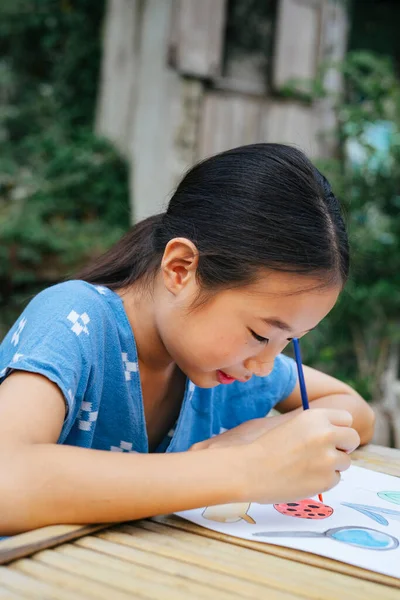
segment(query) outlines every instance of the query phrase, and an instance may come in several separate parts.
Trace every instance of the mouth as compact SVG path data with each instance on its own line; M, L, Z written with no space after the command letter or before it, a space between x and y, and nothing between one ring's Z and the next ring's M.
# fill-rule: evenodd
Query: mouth
M244 382L248 380L244 379L239 379L232 377L224 372L220 370L217 370L217 378L220 384L229 384L235 382L233 381L237 381Z

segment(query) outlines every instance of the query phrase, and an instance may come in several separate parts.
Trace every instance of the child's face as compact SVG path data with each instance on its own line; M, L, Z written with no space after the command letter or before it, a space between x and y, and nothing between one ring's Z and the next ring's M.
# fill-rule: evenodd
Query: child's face
M209 389L221 383L226 384L238 379L246 381L253 375L265 376L271 372L275 358L285 347L293 337L301 337L316 326L332 309L339 295L340 287L334 287L311 291L300 291L317 285L318 281L309 277L277 272L268 272L251 286L218 292L210 297L205 304L194 310L190 310L199 291L195 277L189 278L183 287L169 295L168 302L160 302L156 315L157 327L162 341L170 356L194 384ZM254 334L268 340L255 339ZM290 329L285 329L285 323Z

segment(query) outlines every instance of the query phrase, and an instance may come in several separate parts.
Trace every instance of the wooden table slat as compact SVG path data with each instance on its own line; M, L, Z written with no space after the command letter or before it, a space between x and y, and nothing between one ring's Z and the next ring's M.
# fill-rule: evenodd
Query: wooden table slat
M122 592L109 586L87 579L76 574L72 578L69 572L57 568L53 568L36 560L22 559L12 564L11 568L30 576L40 581L79 593L79 598L83 598L99 600L132 600L132 594Z
M352 462L357 466L368 468L368 469L386 474L400 477L400 451L376 445L368 445L353 452L352 457Z
M0 565L6 564L14 560L28 556L42 549L53 547L100 530L109 527L109 524L99 524L97 525L57 525L40 528L35 530L13 536L0 541Z
M77 541L75 545L86 548L127 561L173 574L181 573L182 577L202 583L214 589L216 596L221 588L231 593L241 595L246 598L258 600L265 592L266 587L251 581L242 579L234 573L227 574L210 569L209 564L205 567L199 564L187 562L182 556L170 555L166 556L150 551L109 541L95 537L88 536ZM276 591L276 597L285 600L300 598L301 596Z
M144 549L155 555L160 554L171 557L229 575L252 581L265 586L269 589L277 589L316 600L321 598L335 600L342 595L347 600L360 599L360 591L375 593L376 597L394 600L398 598L398 592L386 586L371 583L341 574L331 572L311 566L291 561L272 555L257 553L248 548L235 547L235 552L230 556L224 555L220 548L225 544L216 540L208 540L212 544L207 548L197 544L196 538L185 544L175 540L168 539L166 544L166 536L144 531L142 536L131 530L130 534L122 534L117 531L100 532L97 537L123 544ZM312 587L308 584L313 581ZM76 543L82 544L82 540Z
M108 557L99 565L89 559L89 551L82 548L65 545L53 550L46 550L37 554L34 559L67 571L73 574L78 574L98 582L104 583L117 589L139 595L149 599L178 600L187 600L188 596L197 600L210 599L209 591L206 586L188 584L185 580L178 577L173 577L157 572L156 578L154 569L146 569ZM227 596L223 596L223 600L228 600Z
M37 580L33 577L20 573L10 568L0 566L0 585L14 592L22 594L24 598L30 599L49 600L83 600L83 596L59 588Z
M191 579L182 564L175 565L179 568L169 570L162 567L162 560L156 554L149 558L154 558L145 565L131 560L126 560L127 553L125 551L125 558L121 560L121 556L118 557L74 545L68 545L58 549L61 553L73 556L80 561L86 560L91 562L96 565L123 571L131 574L137 571L143 575L144 573L149 580L154 580L154 572L157 571L157 578L163 585L170 586L176 595L177 592L183 592L183 597L187 597L188 594L201 598L209 598L213 591L222 600L226 600L240 598L244 597L234 590L228 592L220 585L218 590L209 586L201 579ZM122 545L121 549L123 552L124 548Z
M7 588L2 587L1 589L0 587L0 600L26 600L26 596L23 596L15 593L10 590L5 589Z

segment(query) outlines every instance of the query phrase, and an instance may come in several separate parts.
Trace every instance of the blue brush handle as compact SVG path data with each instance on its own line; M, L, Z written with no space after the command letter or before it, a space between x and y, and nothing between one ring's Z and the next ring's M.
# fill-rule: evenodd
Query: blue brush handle
M292 342L294 347L295 356L297 367L300 388L303 408L305 410L309 409L309 404L308 397L306 389L304 376L301 357L299 342L298 338L293 338Z

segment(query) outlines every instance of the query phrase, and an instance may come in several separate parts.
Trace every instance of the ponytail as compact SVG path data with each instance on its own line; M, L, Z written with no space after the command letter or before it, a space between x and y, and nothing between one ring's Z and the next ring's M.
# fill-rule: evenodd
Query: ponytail
M111 289L116 289L126 286L155 272L159 265L161 253L156 251L154 241L157 230L161 224L165 213L161 213L150 217L136 224L108 251L75 275L74 278L81 279L96 285L105 285Z

